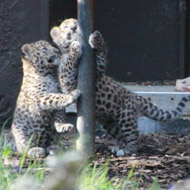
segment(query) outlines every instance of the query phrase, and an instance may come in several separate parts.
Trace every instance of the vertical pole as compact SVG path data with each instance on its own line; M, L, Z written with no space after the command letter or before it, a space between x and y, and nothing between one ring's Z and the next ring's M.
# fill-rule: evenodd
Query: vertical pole
M77 87L81 92L81 96L78 101L77 108L77 129L79 133L79 138L76 143L77 149L82 152L87 156L92 156L94 153L94 132L95 120L94 116L95 110L95 62L94 55L90 46L89 45L88 40L89 36L92 32L94 19L93 16L93 12L94 4L93 0L77 0L78 6L78 16L79 28L81 39L80 39L82 46L83 53L79 64L78 75L78 83Z

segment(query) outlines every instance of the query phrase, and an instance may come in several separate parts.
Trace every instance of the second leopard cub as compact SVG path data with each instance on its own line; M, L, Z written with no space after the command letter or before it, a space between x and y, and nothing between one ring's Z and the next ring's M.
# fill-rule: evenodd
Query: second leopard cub
M22 46L22 52L23 72L24 74L21 89L17 101L13 119L12 128L12 132L16 144L16 148L18 152L23 153L26 149L29 144L29 148L30 147L27 153L28 157L44 157L46 154L46 148L51 145L55 130L52 126L52 122L60 121L61 117L61 111L67 106L71 104L76 101L80 93L76 90L67 95L59 93L59 85L55 76L54 75L56 67L60 64L60 53L57 49L53 47L47 42L42 40L30 44L26 44Z
M136 153L138 149L138 139L139 135L137 123L137 119L140 115L144 115L155 120L162 121L171 120L178 117L182 112L185 106L186 102L190 101L190 96L182 98L182 99L178 104L175 110L169 111L165 111L159 108L155 105L146 99L124 88L122 84L105 75L106 61L106 51L107 49L102 35L97 31L90 35L89 39L89 43L92 48L96 50L97 75L96 84L96 95L95 99L96 103L95 108L96 119L107 133L118 141L118 147L115 147L112 151L118 156L122 156L128 154ZM73 25L77 25L77 21L73 22L67 22L67 26L64 27L68 30L57 31L57 35L52 36L55 42L60 49L64 49L64 45L69 40L66 38L72 39L72 35L76 38L77 34L77 30L73 31ZM60 74L60 82L62 89L72 89L76 88L76 81L71 83L66 84L65 81L69 81L69 78L67 74L77 77L77 63L74 65L69 65ZM66 25L66 21L64 21L62 25Z
M64 94L68 94L75 89L76 89L77 79L78 61L82 53L82 49L81 46L78 41L77 22L75 19L66 19L59 27L55 27L51 30L50 34L53 39L54 43L58 46L60 51L61 51L61 56L60 63L58 67L58 78L60 85L61 90ZM64 132L66 128L69 131L73 131L75 126L69 123L65 123L64 125L55 124L55 125L57 132Z

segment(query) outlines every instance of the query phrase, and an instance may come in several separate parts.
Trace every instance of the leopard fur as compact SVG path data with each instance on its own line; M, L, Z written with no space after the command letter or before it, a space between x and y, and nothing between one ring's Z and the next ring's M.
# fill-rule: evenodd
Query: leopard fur
M60 62L60 53L58 49L52 46L47 42L42 40L33 43L22 45L22 52L23 72L24 74L21 89L17 101L12 124L11 131L14 137L16 148L18 152L23 153L29 145L29 150L27 151L27 155L33 158L40 157L44 157L46 154L46 149L51 143L53 134L55 134L55 130L52 126L52 122L64 122L66 118L61 118L62 112L66 106L71 104L76 101L79 95L80 94L78 90L73 91L69 94L65 95L66 94L59 93L59 85L56 78L55 74L55 70Z
M107 133L118 141L118 147L113 148L113 152L118 156L122 156L126 154L132 154L137 152L138 148L138 141L139 133L137 124L137 120L140 115L144 115L152 119L160 121L165 121L174 119L178 117L182 112L186 104L186 102L190 101L190 96L185 97L180 101L175 109L171 111L165 111L159 108L148 100L134 93L123 87L123 85L113 79L105 74L106 64L106 51L107 49L102 35L97 31L90 35L89 39L89 43L96 52L97 74L96 84L95 109L95 113L96 119ZM69 71L69 73L76 77L77 75L77 70L75 66L73 70L68 64L68 70L63 70L60 74L65 76L64 80L59 80L60 84L62 88L73 89L77 87L75 82L73 87L66 87L65 82L70 78L66 79L67 75L64 71ZM67 41L67 38L62 38L62 36L67 36L67 31L61 31L61 33L59 36L61 42ZM63 49L62 43L58 43L57 42L58 49ZM73 34L73 36L77 36L77 34ZM67 27L70 28L69 23ZM74 32L77 33L77 30Z

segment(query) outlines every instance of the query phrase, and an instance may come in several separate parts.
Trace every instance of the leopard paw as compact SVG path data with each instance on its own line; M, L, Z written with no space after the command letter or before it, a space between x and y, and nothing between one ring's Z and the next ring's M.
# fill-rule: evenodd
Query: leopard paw
M80 95L80 91L76 89L74 90L68 95L67 94L68 97L67 102L67 106L68 106L76 101Z
M98 50L98 51L102 51L105 47L104 40L102 34L98 31L96 31L90 35L89 39L89 43L91 47Z
M73 54L79 58L81 57L82 53L82 48L79 42L77 41L73 41L70 46L70 50L72 54Z
M136 154L135 155L136 151L134 150L129 150L125 148L120 148L116 146L117 147L115 147L110 151L117 157L122 157L126 155L131 155L135 156Z
M55 122L54 125L56 129L57 132L60 133L67 133L68 132L69 133L74 132L75 127L74 126L73 124L69 123L59 123Z
M77 100L81 93L80 90L76 89L72 91L71 94L73 102Z
M117 147L115 147L110 151L117 157L124 156L125 154L124 150L119 148L120 147L115 146Z
M37 158L44 158L46 155L45 150L43 148L39 147L32 147L34 148L30 148L27 153L27 156L30 158L34 158L32 159Z

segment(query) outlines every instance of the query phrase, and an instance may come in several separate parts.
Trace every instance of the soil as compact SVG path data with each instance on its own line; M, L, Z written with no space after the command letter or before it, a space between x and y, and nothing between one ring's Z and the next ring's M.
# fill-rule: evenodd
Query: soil
M138 190L143 190L151 186L154 178L157 178L159 184L162 189L169 189L174 182L179 182L190 177L190 137L178 136L180 137L172 136L168 136L160 134L154 135L142 135L139 139L139 144L140 148L138 153L136 155L120 157L115 157L111 152L111 150L115 144L115 142L107 136L103 135L102 137L96 137L96 152L93 158L93 163L99 166L104 165L109 159L109 168L108 177L114 180L116 184L122 180L122 179L126 179L132 169L134 169L130 181L138 181L139 185ZM4 162L5 165L12 165L16 170L15 166L19 165L19 155L14 155L11 160L9 159L5 159ZM69 149L69 144L66 140L65 144ZM25 167L27 167L28 160L26 160Z
M106 136L106 139L98 138L96 140L96 144L97 150L96 155L96 159L95 163L101 165L105 163L109 157L110 161L109 168L110 166L109 174L110 178L115 178L116 182L126 178L133 167L134 169L132 176L130 180L140 180L139 190L143 190L151 186L154 178L157 178L159 184L162 189L169 189L174 182L179 182L190 177L190 137L186 137L182 136L178 137L174 136L169 136L158 134L154 135L142 135L139 140L140 149L137 155L120 157L116 157L110 153L110 149L114 146L114 142Z

